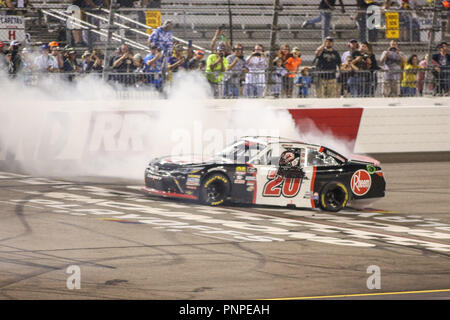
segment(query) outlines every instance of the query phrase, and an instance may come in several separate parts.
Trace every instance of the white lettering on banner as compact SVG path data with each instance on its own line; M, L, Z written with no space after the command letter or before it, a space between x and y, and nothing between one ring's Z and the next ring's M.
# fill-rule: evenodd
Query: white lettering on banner
M145 113L95 113L93 122L92 135L90 138L89 147L89 152L99 152L97 151L113 152L122 151L141 152L145 150L150 140L148 129L152 126L152 120L150 115Z

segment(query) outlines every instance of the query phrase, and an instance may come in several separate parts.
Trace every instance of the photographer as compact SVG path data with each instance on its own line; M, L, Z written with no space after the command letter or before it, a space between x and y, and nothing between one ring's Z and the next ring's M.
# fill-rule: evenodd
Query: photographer
M249 71L246 75L245 82L245 91L246 97L257 98L262 97L264 92L266 80L265 79L265 72L267 68L268 64L266 58L264 54L263 46L261 44L257 44L254 48L254 50L251 55L248 56L246 60L247 67Z
M214 97L217 98L223 97L224 86L223 85L224 73L228 66L228 61L225 57L225 46L218 46L216 52L217 53L210 54L207 59L206 66L206 73L207 79L211 86L212 92Z
M76 51L72 48L67 48L65 53L64 56L64 62L63 69L62 67L63 72L69 73L71 74L67 76L67 81L72 82L73 81L75 77L74 73L81 71L81 69L76 60Z
M404 60L403 55L399 49L397 41L392 40L390 43L390 47L385 51L383 52L381 57L380 62L384 64L385 73L384 74L384 97L396 97L400 95L400 90L401 66Z
M14 78L18 75L17 74L21 67L22 58L21 57L19 51L20 42L16 41L18 40L15 40L11 41L10 46L5 56L7 65L8 74L10 78Z
M352 83L350 86L350 91L352 96L368 96L371 82L370 71L372 64L373 64L372 59L375 59L369 53L369 48L367 42L363 42L360 47L360 51L356 50L352 54L352 63L356 71L351 79Z
M104 56L100 50L94 50L92 53L88 51L85 51L82 57L83 60L82 65L82 72L87 73L89 73L93 71L96 72L101 72L103 69L103 64Z
M236 44L233 49L233 54L227 56L227 60L229 65L225 77L225 97L232 98L236 98L240 96L241 76L243 72L247 71L246 64L243 53L243 48L242 44Z
M110 78L117 83L120 83L126 85L134 85L136 79L131 74L139 65L137 61L134 58L134 56L127 44L122 44L119 48L117 54L110 59L110 65L116 73L126 73L126 75L114 75Z
M59 68L63 68L64 64L64 59L62 51L59 45L56 41L53 41L49 43L50 53L53 57L54 56L58 63Z

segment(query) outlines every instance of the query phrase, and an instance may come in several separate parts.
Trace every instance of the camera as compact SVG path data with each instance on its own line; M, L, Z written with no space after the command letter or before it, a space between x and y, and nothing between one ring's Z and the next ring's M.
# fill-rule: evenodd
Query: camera
M254 54L253 52L253 56L260 57L261 55L261 53L259 53L255 52Z

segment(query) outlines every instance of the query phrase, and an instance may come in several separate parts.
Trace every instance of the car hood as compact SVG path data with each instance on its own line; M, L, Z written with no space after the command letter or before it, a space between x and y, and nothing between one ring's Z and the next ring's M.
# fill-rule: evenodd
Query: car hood
M369 163L376 166L380 166L380 161L377 160L371 157L357 154L353 154L348 158L353 162L360 162Z

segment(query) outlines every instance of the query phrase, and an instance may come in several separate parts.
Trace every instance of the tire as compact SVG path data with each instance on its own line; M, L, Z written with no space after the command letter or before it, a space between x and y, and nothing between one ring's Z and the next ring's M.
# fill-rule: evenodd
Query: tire
M331 182L325 185L320 193L319 202L320 208L326 211L337 212L344 208L347 204L349 196L348 190L342 183L338 182Z
M230 181L226 175L219 173L213 173L205 178L202 183L200 193L201 197L201 201L205 204L215 206L222 204L228 196L231 189L231 185Z

